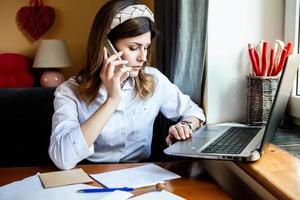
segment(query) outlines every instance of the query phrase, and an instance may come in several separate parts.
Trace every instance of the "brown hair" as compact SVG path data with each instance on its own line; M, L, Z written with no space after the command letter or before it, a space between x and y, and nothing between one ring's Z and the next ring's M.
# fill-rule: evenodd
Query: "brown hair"
M133 0L112 0L103 6L98 12L94 20L89 37L87 49L87 58L85 67L78 73L76 78L79 85L77 91L80 98L88 104L94 101L97 96L101 83L100 73L101 71L103 60L103 51L105 39L110 39L113 44L120 39L137 36L150 31L152 40L156 34L154 23L147 18L141 17L128 20L117 26L109 32L113 17L123 9L131 5L139 4ZM135 79L136 83L136 88L138 96L142 99L144 99L153 94L155 84L152 76L144 73L144 65ZM148 52L152 52L150 48ZM148 54L148 58L152 55Z

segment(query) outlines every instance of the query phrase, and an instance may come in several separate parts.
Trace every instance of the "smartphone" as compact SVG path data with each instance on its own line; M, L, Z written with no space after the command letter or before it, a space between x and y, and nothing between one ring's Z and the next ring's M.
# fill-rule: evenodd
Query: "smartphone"
M106 39L104 46L105 46L108 51L109 56L116 54L117 52L115 48L112 44L109 39ZM121 82L125 80L129 77L129 72L126 72L126 74L125 72L123 76L122 74L121 80L122 78ZM119 67L117 67L115 71L120 69L121 68L126 68L126 67L124 64ZM122 60L121 57L118 57L118 60Z

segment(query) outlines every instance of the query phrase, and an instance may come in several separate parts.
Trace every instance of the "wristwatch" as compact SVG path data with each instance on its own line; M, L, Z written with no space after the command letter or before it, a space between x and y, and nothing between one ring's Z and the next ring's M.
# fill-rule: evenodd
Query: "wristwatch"
M190 129L191 130L193 131L193 125L191 121L181 120L180 123L183 124L187 125Z

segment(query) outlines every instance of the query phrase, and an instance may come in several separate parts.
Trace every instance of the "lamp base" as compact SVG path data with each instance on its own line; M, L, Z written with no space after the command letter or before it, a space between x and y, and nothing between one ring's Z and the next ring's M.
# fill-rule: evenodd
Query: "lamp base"
M56 87L58 86L65 81L64 75L59 71L57 70L55 71L47 71L43 72L40 78L40 83L42 87Z

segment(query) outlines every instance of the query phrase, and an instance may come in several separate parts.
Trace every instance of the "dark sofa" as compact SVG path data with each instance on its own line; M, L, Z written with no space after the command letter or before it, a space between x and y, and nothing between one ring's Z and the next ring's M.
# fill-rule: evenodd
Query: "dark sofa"
M0 117L1 129L0 162L0 167L17 166L35 166L48 165L52 163L48 155L48 148L50 139L53 108L53 101L55 88L49 88L34 87L30 88L10 88L0 89L0 105L1 113Z
M29 87L31 88L0 88L0 108L1 112L0 119L1 126L0 153L0 167L23 166L34 166L53 165L53 164L48 154L48 149L51 135L52 117L54 111L53 104L55 88ZM168 157L163 153L163 149L167 147L165 140L168 129L172 122L170 121L166 121L161 114L157 118L154 125L154 135L152 141L152 155L147 161L158 161L173 160L175 157ZM80 164L90 163L87 161L83 161Z

